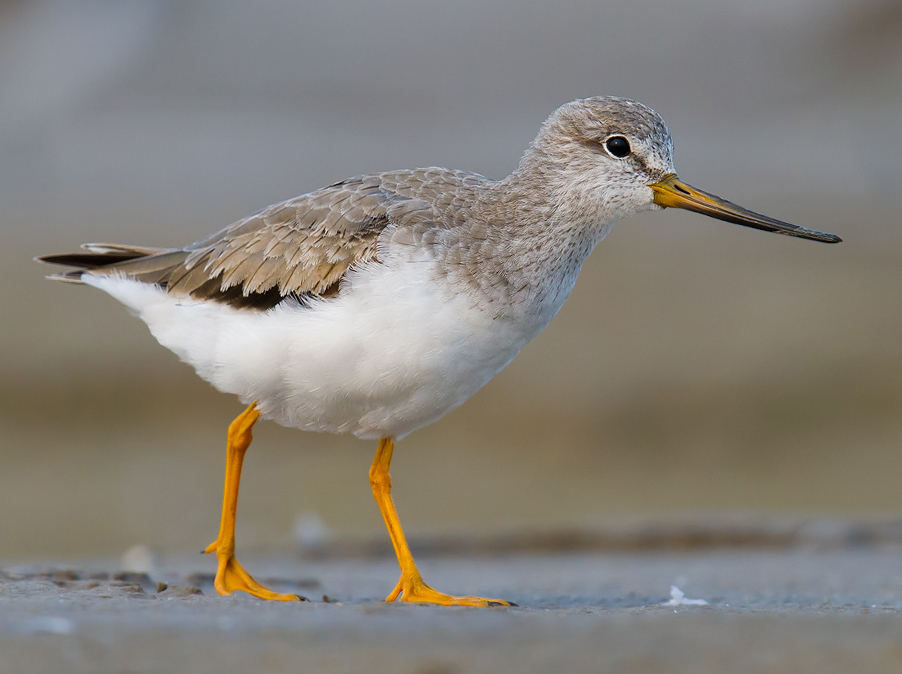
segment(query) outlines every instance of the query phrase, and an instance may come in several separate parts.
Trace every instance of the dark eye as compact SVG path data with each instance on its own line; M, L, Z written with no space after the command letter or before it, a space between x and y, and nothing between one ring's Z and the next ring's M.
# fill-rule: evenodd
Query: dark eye
M624 136L612 136L605 141L604 145L608 152L615 157L619 158L623 158L630 154L631 150L629 142Z

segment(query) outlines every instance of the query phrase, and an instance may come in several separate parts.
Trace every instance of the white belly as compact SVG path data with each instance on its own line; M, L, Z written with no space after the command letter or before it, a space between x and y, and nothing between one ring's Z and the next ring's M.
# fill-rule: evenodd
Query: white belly
M266 312L237 310L222 304L173 298L157 287L121 278L84 276L84 280L120 300L147 324L157 340L195 368L199 375L222 391L237 394L246 404L256 400L264 416L284 425L318 431L349 432L363 438L400 437L435 420L466 400L507 364L544 325L525 326L509 319L493 319L465 294L442 296L419 265L413 263L394 268L376 264L351 273L340 297L303 307L288 302Z

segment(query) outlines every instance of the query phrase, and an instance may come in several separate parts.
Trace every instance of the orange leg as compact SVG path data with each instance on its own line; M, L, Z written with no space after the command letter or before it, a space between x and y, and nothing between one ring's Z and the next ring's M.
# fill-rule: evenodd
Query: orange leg
M400 580L392 592L387 596L386 601L423 602L443 605L486 606L508 606L513 604L502 600L470 596L453 596L436 591L424 582L417 568L406 541L391 496L391 479L389 473L394 444L392 438L384 438L380 440L374 461L370 470L369 477L374 496L385 522L395 550L401 571Z
M227 455L221 524L218 538L202 552L207 553L217 552L218 568L214 584L220 595L229 595L237 589L264 599L282 601L300 601L298 595L277 593L260 584L244 569L234 556L235 538L235 524L240 478L244 456L252 440L252 428L259 417L255 402L231 423L228 433Z

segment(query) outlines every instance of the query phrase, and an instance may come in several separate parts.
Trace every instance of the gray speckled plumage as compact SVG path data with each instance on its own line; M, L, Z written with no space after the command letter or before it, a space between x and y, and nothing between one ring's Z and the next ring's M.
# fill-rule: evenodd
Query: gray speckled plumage
M648 148L657 166L649 166L638 154L622 164L634 170L624 172L621 181L627 194L634 188L629 178L638 169L663 177L670 166L671 139L662 118L642 104L615 98L590 98L570 103L557 110L546 122L511 177L495 182L478 174L436 167L394 171L355 177L269 207L181 249L159 249L101 244L85 245L86 252L46 257L45 261L78 266L62 278L77 280L82 273L116 274L165 287L170 294L229 303L237 307L267 309L290 297L331 297L340 291L340 282L350 267L380 260L380 247L412 245L441 259L446 273L458 276L472 291L508 301L536 299L536 281L550 276L573 277L598 239L607 231L601 223L619 215L616 200L609 204L611 213L599 214L591 178L604 151L601 142L612 133L623 133ZM539 292L554 292L553 285Z

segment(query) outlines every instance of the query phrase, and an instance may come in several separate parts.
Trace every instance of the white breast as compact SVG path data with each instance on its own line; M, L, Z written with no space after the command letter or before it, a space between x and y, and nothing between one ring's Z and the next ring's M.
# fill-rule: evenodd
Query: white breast
M352 433L362 438L401 437L431 422L462 403L510 361L541 327L507 319L493 319L465 293L448 293L427 280L431 275L428 261L389 266L374 264L351 272L340 296L305 307L288 301L266 312L233 309L227 305L174 298L155 286L116 277L85 276L83 280L119 299L147 324L157 340L195 368L198 374L217 388L237 395L246 403L257 401L264 416L284 425L311 430Z

